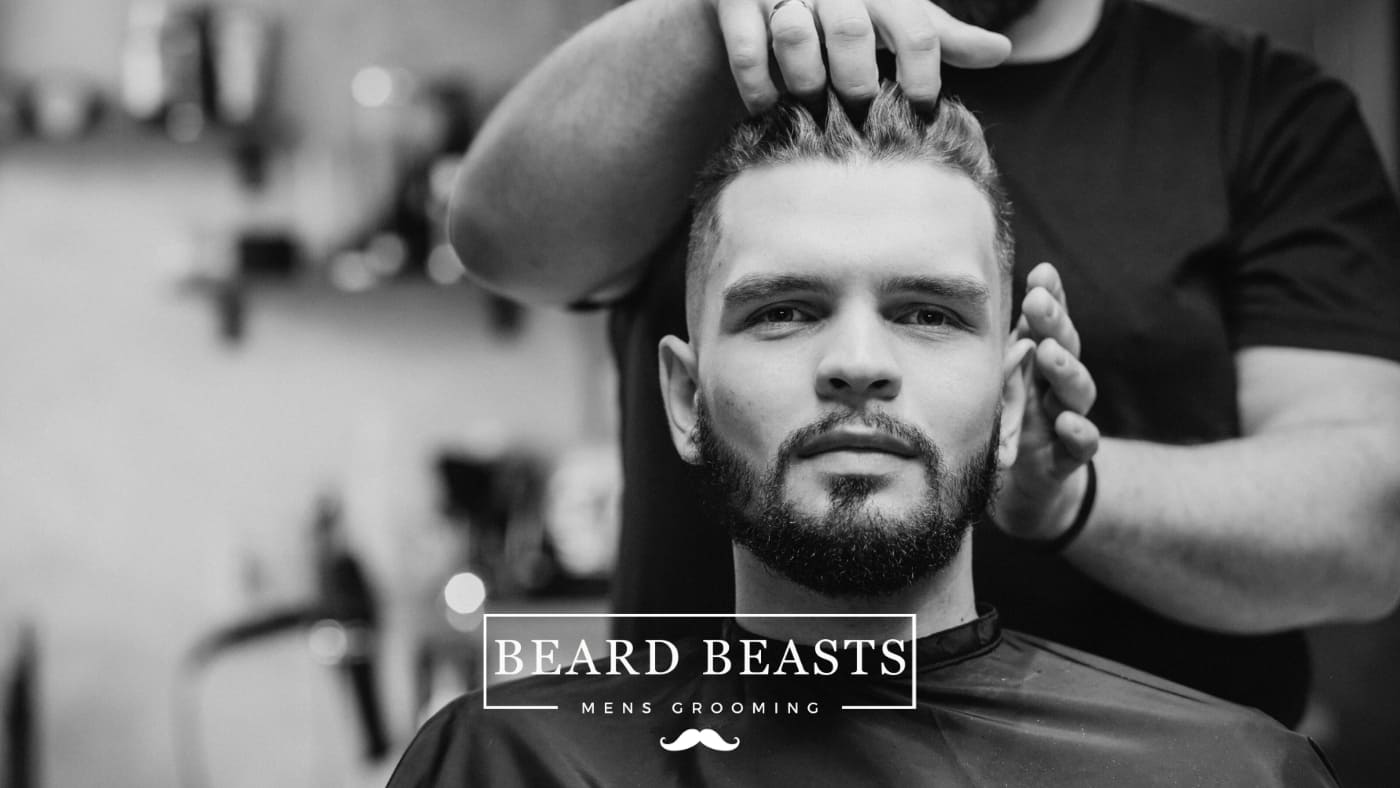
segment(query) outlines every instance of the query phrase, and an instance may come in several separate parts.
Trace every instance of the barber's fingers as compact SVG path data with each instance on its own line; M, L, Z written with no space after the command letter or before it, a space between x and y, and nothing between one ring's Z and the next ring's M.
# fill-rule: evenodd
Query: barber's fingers
M1067 296L1061 278L1056 267L1051 262L1040 262L1027 274L1027 291L1040 286L1044 288L1062 305L1068 307Z
M1011 41L1006 36L957 20L934 3L924 0L921 5L932 17L939 39L942 60L950 65L963 68L988 68L1001 64L1010 56L1012 49Z
M1012 331L1012 338L1016 340L1032 338L1029 322L1023 312L1019 317Z
M766 15L772 4L753 0L717 0L716 11L731 73L742 101L750 113L758 113L770 107L778 101L780 93L770 70L769 32ZM805 13L805 9L798 7L797 11Z
M1054 426L1056 442L1057 465L1061 466L1058 470L1067 473L1093 458L1099 448L1100 434L1096 424L1080 414L1065 410L1055 419Z
M1035 353L1035 371L1046 384L1047 391L1063 409L1085 415L1092 406L1097 396L1096 385L1087 367L1073 354L1053 338L1045 338L1038 343ZM1057 409L1047 408L1054 418L1058 418Z
M875 57L876 43L876 30L871 8L879 4L865 0L823 0L813 3L827 57L826 70L829 74L829 84L840 99L847 104L863 105L872 100L878 92L879 76ZM784 80L790 82L784 69ZM775 33L774 44L776 53L777 41ZM790 6L784 6L779 15Z
M918 109L931 110L941 90L941 32L938 25L939 18L930 9L937 10L936 6L926 0L875 0L870 3L871 18L885 46L896 55L896 80L905 95Z
M1058 299L1048 288L1041 286L1031 286L1022 301L1022 316L1026 321L1030 337L1039 341L1051 337L1073 355L1078 356L1081 349L1080 336L1063 301L1063 291Z
M791 2L778 6L770 13L768 23L773 55L781 72L782 81L790 93L803 98L815 98L824 93L827 83L827 73L822 52L822 40L819 34L817 16L808 4L801 2Z

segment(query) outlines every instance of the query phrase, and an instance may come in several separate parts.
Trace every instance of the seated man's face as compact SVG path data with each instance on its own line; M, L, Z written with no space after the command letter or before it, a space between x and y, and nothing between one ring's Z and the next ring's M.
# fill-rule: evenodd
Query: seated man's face
M667 381L667 399L679 447L689 461L702 461L728 500L733 538L775 570L819 592L842 596L893 594L947 563L959 548L967 527L985 507L995 479L1004 383L1016 366L1008 356L1006 308L994 244L994 217L988 200L964 175L924 162L844 163L805 161L750 170L739 175L720 196L718 241L685 365L697 389Z

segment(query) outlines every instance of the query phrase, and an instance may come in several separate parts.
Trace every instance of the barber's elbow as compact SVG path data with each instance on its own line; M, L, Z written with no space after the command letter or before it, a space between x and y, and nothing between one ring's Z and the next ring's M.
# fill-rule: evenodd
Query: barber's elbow
M1352 596L1346 610L1340 611L1339 619L1355 623L1364 623L1386 618L1400 606L1400 574L1393 570L1385 576L1377 578L1356 591Z
M1389 546L1387 550L1383 551L1383 566L1379 568L1377 581L1374 585L1370 607L1363 612L1362 620L1373 620L1390 616L1400 605L1400 515L1396 515L1387 525Z
M1340 551L1341 559L1338 564L1347 592L1336 597L1347 600L1336 618L1358 622L1371 621L1389 616L1400 606L1400 418L1392 416L1367 423L1365 429L1354 433L1356 440L1351 449L1352 456L1364 460L1364 465L1356 468L1352 506L1337 506L1338 516L1344 525L1335 531L1330 543Z
M1388 617L1400 606L1400 580L1392 582L1387 590L1380 595L1376 607L1362 620L1373 621Z
M536 265L529 260L530 248L520 232L501 220L492 210L482 205L478 196L459 190L454 196L449 209L447 227L449 241L468 276L483 287L502 296L526 302L542 304L567 303L570 299L567 294L560 294L558 280L551 282Z
M1357 622L1372 621L1387 617L1400 606L1400 485L1396 486L1385 508L1385 513L1372 521L1367 529L1367 538L1358 541L1358 547L1353 551L1350 574L1353 580L1351 593L1347 595L1347 609L1339 611L1344 619Z
M484 216L472 205L470 197L465 197L460 190L452 198L447 221L448 239L460 262L466 271L475 281L492 290L510 296L512 262L507 259L506 251L510 247L491 226Z
M465 186L460 180L449 207L447 226L449 241L468 276L487 289L506 297L531 304L557 306L573 304L595 296L618 278L603 261L607 256L594 250L589 239L574 236L543 223L530 211L519 211L500 206L500 195L493 197L479 186Z

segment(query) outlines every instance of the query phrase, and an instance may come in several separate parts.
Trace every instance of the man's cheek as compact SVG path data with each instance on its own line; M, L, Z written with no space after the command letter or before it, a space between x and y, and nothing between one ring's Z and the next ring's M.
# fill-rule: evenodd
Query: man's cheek
M773 415L763 402L753 396L728 387L720 386L715 389L713 397L714 406L710 411L717 433L732 446L743 451L750 460L756 459L753 455L762 453L763 446L762 436L777 425Z

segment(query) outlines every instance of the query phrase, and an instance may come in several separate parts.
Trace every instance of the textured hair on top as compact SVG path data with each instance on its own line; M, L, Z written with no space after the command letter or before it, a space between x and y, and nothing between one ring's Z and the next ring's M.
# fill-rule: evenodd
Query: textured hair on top
M743 172L760 167L815 160L837 162L927 162L967 176L989 202L995 218L994 246L1005 300L1009 303L1013 240L1010 224L1011 211L979 122L968 109L954 99L940 98L932 118L921 118L895 83L885 80L859 128L833 94L828 93L825 123L819 120L802 103L788 97L768 111L738 125L727 142L713 154L702 169L693 196L693 214L687 259L687 318L693 335L698 323L700 294L720 239L719 203L722 192Z

